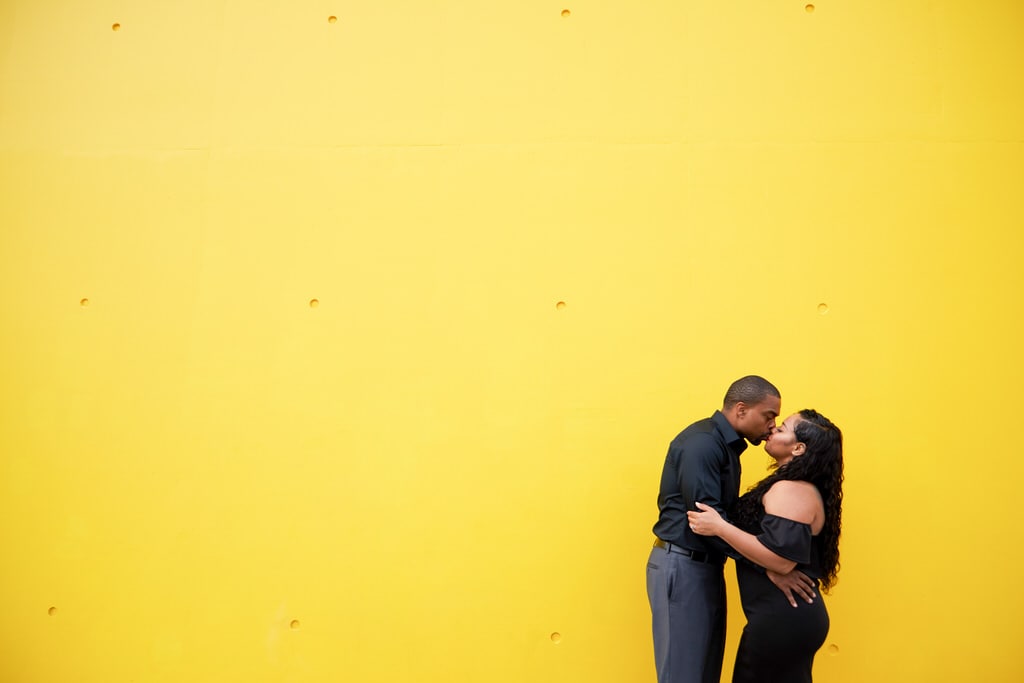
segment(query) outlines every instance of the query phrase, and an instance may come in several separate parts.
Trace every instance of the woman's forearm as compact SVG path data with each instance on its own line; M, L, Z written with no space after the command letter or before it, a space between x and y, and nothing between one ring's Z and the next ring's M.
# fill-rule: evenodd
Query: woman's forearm
M716 530L719 537L747 559L765 568L781 574L787 574L795 568L796 562L783 558L770 550L760 542L757 537L742 530L723 520L723 524Z

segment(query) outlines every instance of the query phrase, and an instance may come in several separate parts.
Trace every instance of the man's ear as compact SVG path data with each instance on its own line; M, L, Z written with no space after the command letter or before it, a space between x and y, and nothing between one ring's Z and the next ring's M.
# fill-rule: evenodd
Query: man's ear
M747 405L741 401L735 404L734 410L737 418L743 418L748 409Z

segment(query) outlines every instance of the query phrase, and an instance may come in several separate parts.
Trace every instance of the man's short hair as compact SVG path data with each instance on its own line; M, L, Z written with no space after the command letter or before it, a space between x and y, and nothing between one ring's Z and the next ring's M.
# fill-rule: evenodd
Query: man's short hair
M723 401L723 410L729 409L740 401L750 405L754 405L763 401L770 396L782 398L777 388L762 377L754 375L750 375L740 378L731 384Z

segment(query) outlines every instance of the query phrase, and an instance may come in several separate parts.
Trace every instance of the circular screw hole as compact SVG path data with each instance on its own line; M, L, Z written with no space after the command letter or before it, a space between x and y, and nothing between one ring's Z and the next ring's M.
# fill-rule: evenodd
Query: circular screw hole
M300 624L299 620L292 620L290 623L290 628L293 630L297 630L300 628Z
M560 643L562 638L561 634L557 632L553 632L550 637L551 641L556 644Z
M121 24L119 23L116 23L112 24L112 29L115 33L121 29Z
M807 4L805 7L805 11L808 13L813 13L815 10L815 6L812 4Z
M337 17L333 15L328 17L328 22L331 24L335 24L337 21Z
M571 13L569 9L563 9L561 13L562 18L567 18L571 16Z
M828 649L830 655L835 656L839 654L839 649L838 645L834 644L831 644Z
M309 306L312 308L317 308L320 304L319 300L314 298L309 301Z
M57 611L57 607L50 607L48 610L48 615L52 617L56 615Z
M828 304L824 303L820 303L817 307L819 314L824 315L829 312L829 308Z
M90 304L90 302L88 298L84 298L80 300L80 306L84 307L88 307Z
M556 303L556 309L559 310L563 310L566 308L566 304L564 301L560 301Z

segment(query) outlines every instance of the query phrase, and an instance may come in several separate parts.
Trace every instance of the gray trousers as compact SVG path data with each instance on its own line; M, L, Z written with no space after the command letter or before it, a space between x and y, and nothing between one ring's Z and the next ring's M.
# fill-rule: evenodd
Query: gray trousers
M650 555L647 567L647 590L652 613L654 648L658 683L719 683L724 655L726 620L726 600L724 576L722 565L697 562L684 555L655 547Z

